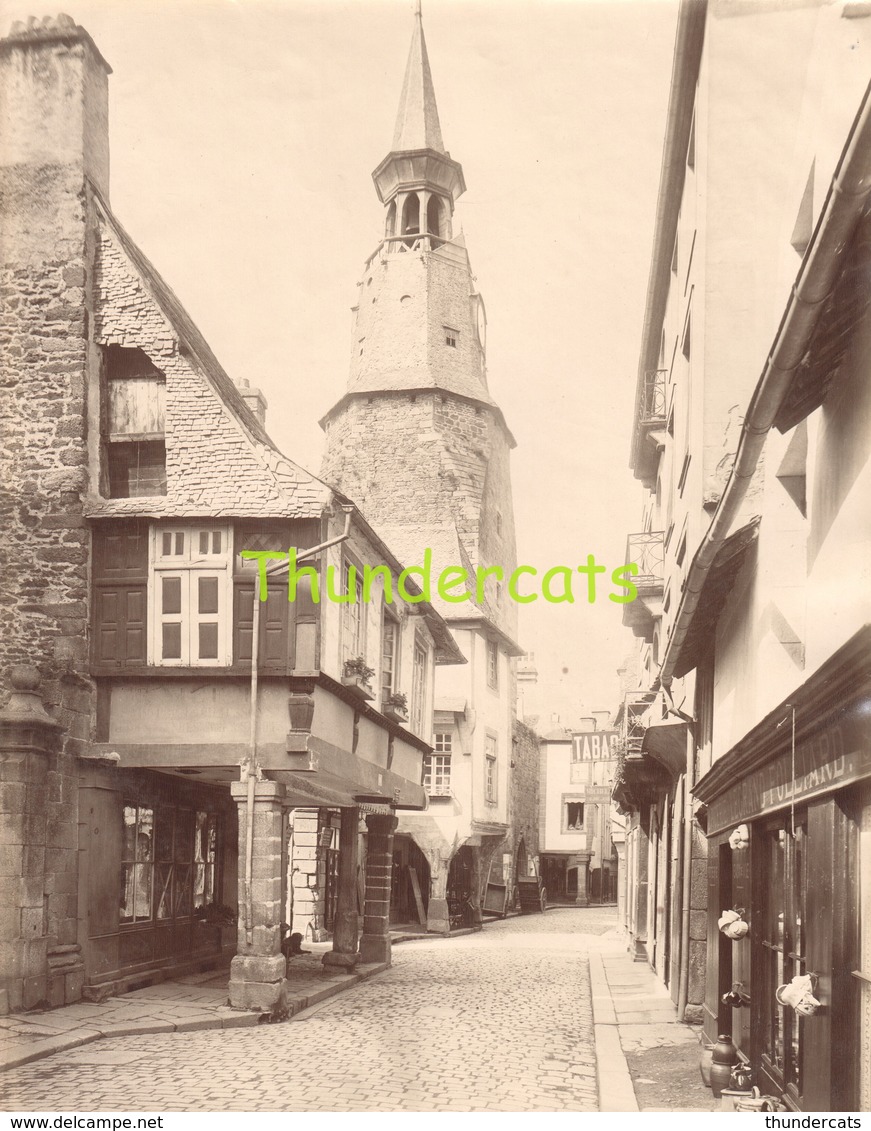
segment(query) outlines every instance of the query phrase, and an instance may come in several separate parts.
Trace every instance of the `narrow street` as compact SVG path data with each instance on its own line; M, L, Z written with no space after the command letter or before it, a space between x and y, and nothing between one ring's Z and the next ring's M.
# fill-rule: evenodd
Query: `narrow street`
M395 947L392 970L310 1010L297 1021L248 1029L130 1036L99 1041L9 1072L2 1081L9 1110L90 1111L240 1110L253 1111L598 1111L588 953L615 945L603 936L616 924L616 909L551 908L547 913L488 924L484 932L456 938L407 942Z

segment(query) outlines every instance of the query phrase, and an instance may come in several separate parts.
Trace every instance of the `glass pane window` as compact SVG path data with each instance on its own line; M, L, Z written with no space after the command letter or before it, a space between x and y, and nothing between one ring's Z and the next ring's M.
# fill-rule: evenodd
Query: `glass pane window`
M364 654L362 588L359 568L344 559L342 567L342 596L352 596L352 600L342 604L342 660L354 659Z
M230 527L182 530L155 529L153 541L153 576L151 610L150 660L159 665L184 666L224 665L231 662L230 610L232 606Z
M154 810L134 804L124 804L122 812L123 822L120 907L120 919L122 923L129 923L146 921L152 918L152 882L154 842Z
M496 804L497 800L497 742L495 737L487 734L485 748L485 798L488 803Z
M424 774L423 785L429 796L448 796L451 792L451 754L433 753L424 759Z
M411 726L415 733L421 734L423 730L426 690L428 654L426 649L419 642L415 642L413 655L411 721Z
M396 691L395 682L398 654L398 625L391 618L385 618L383 623L382 642L381 689L382 703Z
M488 685L494 689L498 688L498 656L499 658L498 646L495 641L486 641L487 657L487 673Z

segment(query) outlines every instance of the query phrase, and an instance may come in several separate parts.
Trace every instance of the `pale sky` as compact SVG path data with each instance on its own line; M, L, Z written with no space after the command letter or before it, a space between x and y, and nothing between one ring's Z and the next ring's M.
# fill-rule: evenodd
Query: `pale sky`
M462 227L488 315L488 378L518 443L512 466L519 561L539 567L583 564L589 552L610 570L624 563L626 534L639 526L641 492L628 467L630 428L677 11L677 0L423 0L424 26L446 148L463 166L468 189L457 205L455 231ZM382 231L382 213L370 175L390 147L413 19L412 0L69 0L68 13L88 30L115 72L110 78L111 200L115 214L180 298L229 374L261 387L269 402L266 428L289 457L318 473L324 444L317 420L342 393L347 378L355 284ZM576 605L528 605L521 610L521 645L532 651L560 714L617 707L616 666L635 644L605 586L595 606L587 604L580 583ZM19 0L0 0L0 27L42 12Z

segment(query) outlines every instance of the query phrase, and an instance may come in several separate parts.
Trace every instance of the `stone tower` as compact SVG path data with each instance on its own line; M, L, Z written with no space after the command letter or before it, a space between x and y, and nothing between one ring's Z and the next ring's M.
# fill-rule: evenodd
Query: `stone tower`
M511 819L509 809L516 644L516 609L507 592L507 579L517 564L508 454L515 442L488 387L486 359L486 315L462 235L454 236L454 208L465 187L462 168L444 146L418 3L391 151L372 173L384 213L384 237L366 261L358 289L347 391L320 422L328 435L322 477L352 498L408 565L422 564L424 549L432 549L433 601L447 620L469 664L463 669L437 671L433 728L441 769L450 750L450 790L442 784L426 815L403 815L400 826L428 858L431 882L428 917L431 930L446 930L451 892L448 870L458 853L456 891L469 891L475 875L483 883L497 846L513 853L515 845L504 845ZM436 576L447 567L501 567L505 580L489 577L482 602L446 604L436 598Z
M358 502L376 526L455 527L462 548L472 565L501 565L508 576L516 558L509 466L513 438L488 388L486 364L486 313L472 273L463 235L453 238L453 207L465 188L462 169L444 147L420 14L418 8L391 150L372 175L384 212L384 238L366 262L358 290L347 392L322 420L328 439L322 475ZM488 582L486 612L509 636L514 637L516 618L503 587Z

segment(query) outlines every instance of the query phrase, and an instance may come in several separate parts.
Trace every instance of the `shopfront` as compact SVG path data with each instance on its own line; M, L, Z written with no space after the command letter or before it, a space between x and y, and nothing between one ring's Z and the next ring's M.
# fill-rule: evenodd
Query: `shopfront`
M864 630L712 767L695 788L709 842L708 889L708 967L705 1033L710 1042L720 1033L731 1033L763 1093L782 1097L788 1108L805 1111L863 1111L871 1109L871 693L869 633ZM738 912L749 929L733 938L717 925L725 911ZM801 999L789 987L807 987Z
M117 991L164 974L219 963L226 942L230 954L235 953L236 883L236 813L225 789L186 782L183 778L142 771L96 770L86 772L80 787L80 857L87 894L87 918L82 927L87 986L99 994L101 989Z

